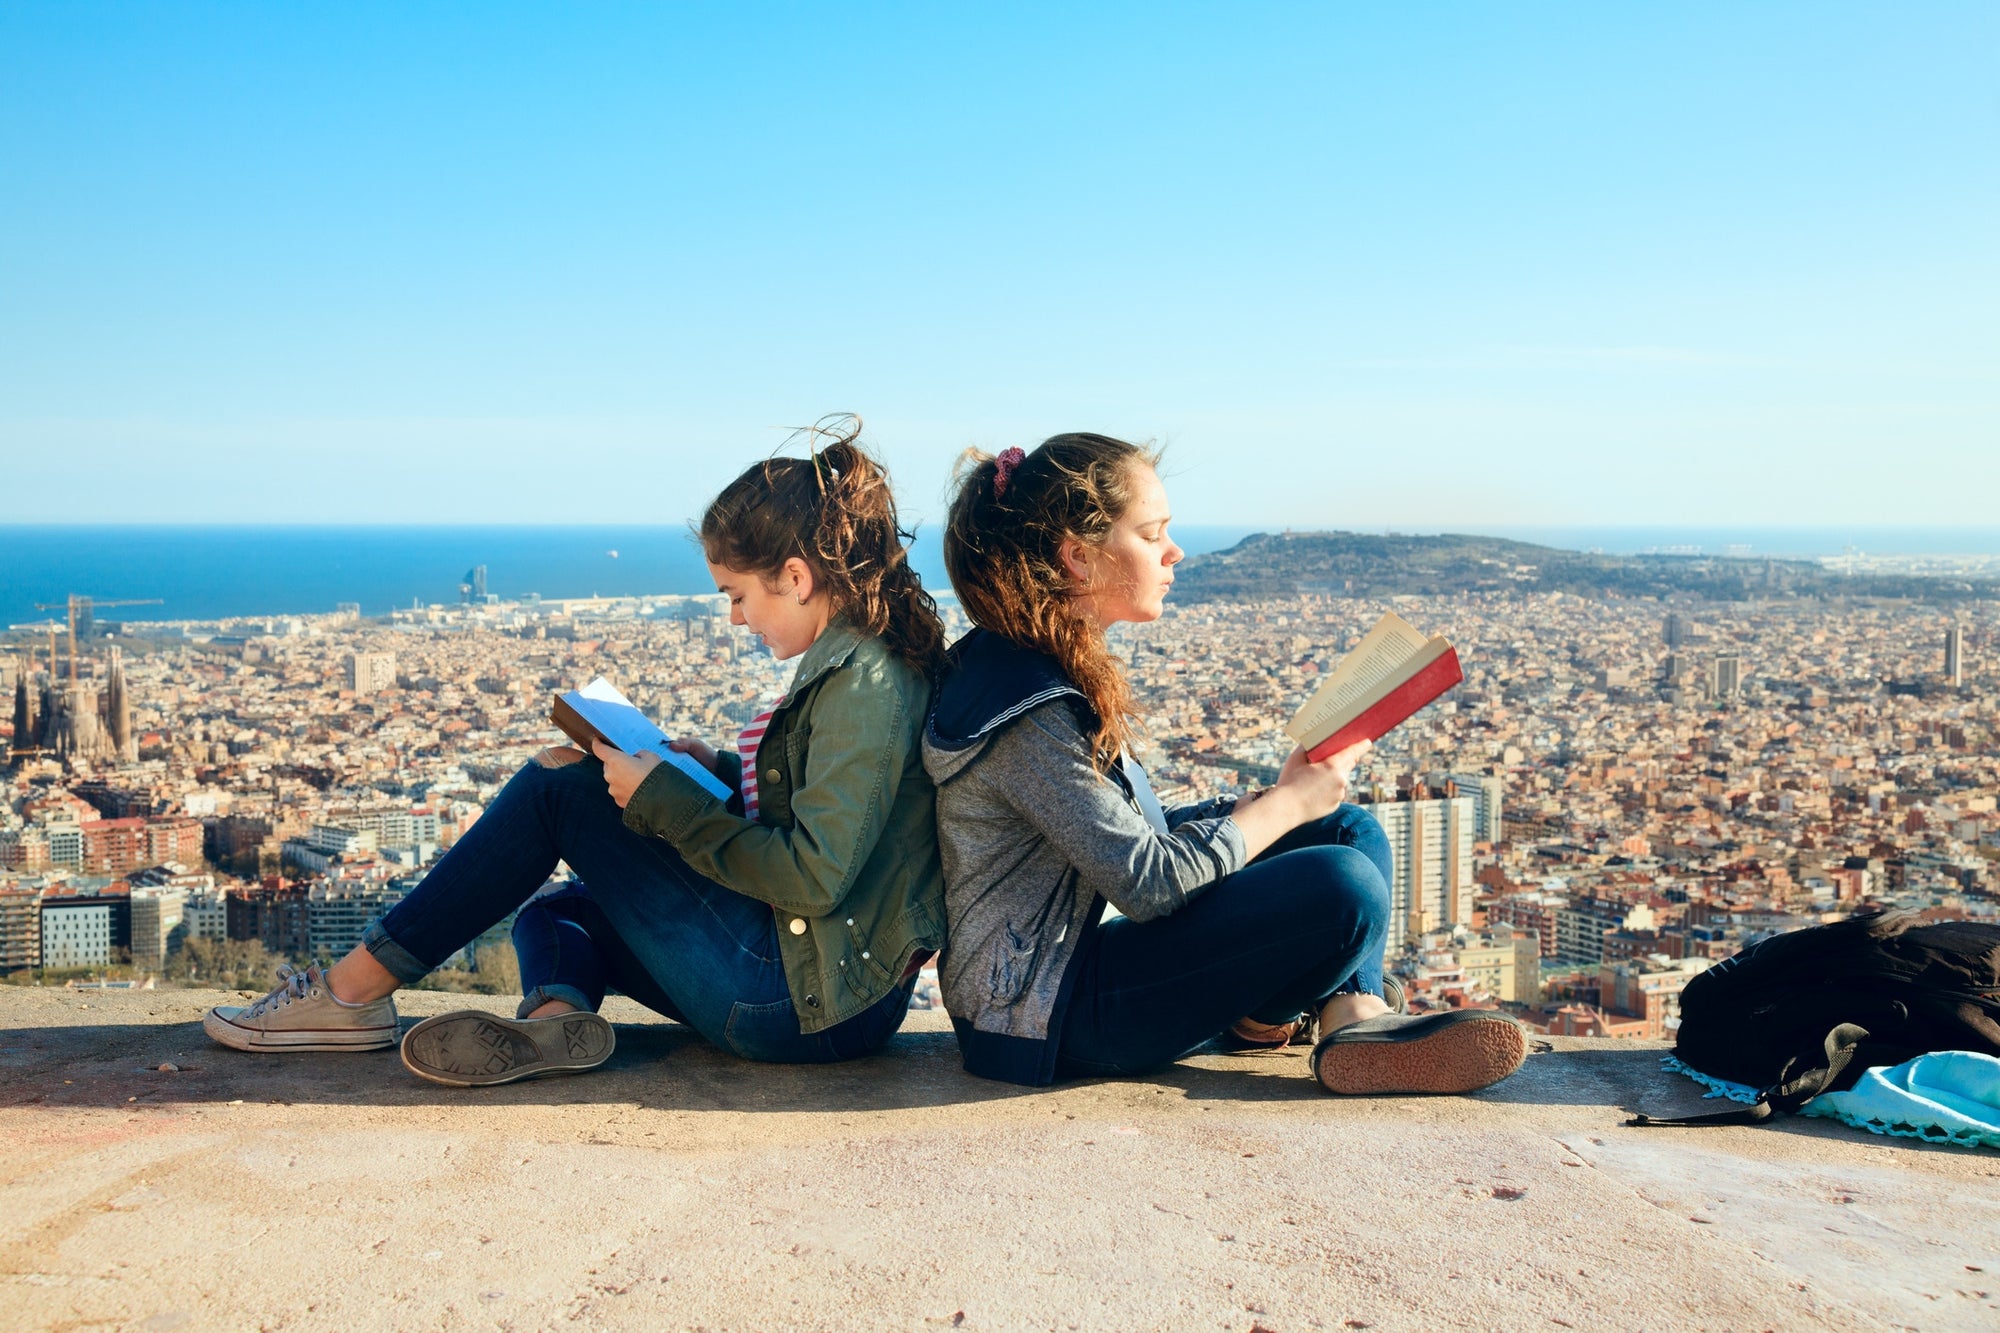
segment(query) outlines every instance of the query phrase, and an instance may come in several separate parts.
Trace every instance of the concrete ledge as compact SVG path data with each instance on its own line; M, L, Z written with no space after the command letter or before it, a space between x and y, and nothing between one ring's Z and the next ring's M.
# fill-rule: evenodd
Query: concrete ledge
M224 995L185 991L73 993L0 988L0 1259L9 1328L537 1327L563 1323L654 1328L1291 1329L1329 1328L1990 1328L2000 1325L2000 1155L1870 1137L1816 1120L1744 1129L1634 1130L1618 1123L1635 1108L1667 1114L1699 1104L1686 1082L1661 1072L1653 1044L1561 1041L1506 1084L1473 1098L1335 1100L1316 1091L1297 1056L1198 1056L1154 1079L1023 1090L965 1076L943 1016L918 1014L882 1056L831 1069L754 1066L714 1051L685 1029L614 999L619 1054L597 1074L463 1093L416 1081L391 1054L253 1057L209 1045L197 1019ZM511 1012L508 1000L418 993L399 1000L407 1017L472 1005Z

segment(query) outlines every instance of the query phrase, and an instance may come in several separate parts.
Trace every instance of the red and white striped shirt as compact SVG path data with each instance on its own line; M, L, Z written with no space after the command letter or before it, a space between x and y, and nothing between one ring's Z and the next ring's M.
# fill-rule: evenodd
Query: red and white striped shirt
M746 818L757 819L759 805L756 761L758 748L776 709L784 703L784 696L779 696L772 704L757 715L741 733L737 746L741 761L740 789L743 799Z

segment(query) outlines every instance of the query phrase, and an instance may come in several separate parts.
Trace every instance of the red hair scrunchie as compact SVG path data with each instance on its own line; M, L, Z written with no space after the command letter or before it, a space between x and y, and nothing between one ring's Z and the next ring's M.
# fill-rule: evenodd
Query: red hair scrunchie
M1024 450L1019 447L1009 447L998 454L995 459L994 493L997 500L1003 498L1014 470L1024 461L1026 456Z

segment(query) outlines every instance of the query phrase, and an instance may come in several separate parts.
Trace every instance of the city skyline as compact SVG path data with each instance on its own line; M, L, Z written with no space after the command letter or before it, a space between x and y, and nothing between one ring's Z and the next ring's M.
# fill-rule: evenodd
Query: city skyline
M1754 938L1872 903L1991 920L1994 814L1992 611L1866 603L1682 604L1500 592L1398 598L1398 604L1468 649L1465 686L1381 740L1356 788L1397 846L1395 965L1431 1003L1512 1005L1560 1035L1661 1036L1680 982ZM14 700L8 809L0 807L0 892L15 915L0 927L14 969L39 946L45 968L105 966L124 948L166 964L172 911L203 909L207 939L262 940L278 955L333 948L412 883L547 735L546 692L605 673L677 734L728 732L783 686L789 671L725 624L713 599L467 600L368 620L350 610L228 632L188 623L136 637L132 687L117 643L85 636L86 661L0 658ZM1145 715L1139 747L1164 799L1192 801L1269 783L1292 743L1277 724L1381 602L1317 594L1172 607L1163 621L1113 635ZM153 942L140 948L141 888L158 899Z
M835 15L533 10L13 7L0 17L0 154L17 202L0 217L9 263L0 323L0 455L12 521L683 521L736 470L827 409L863 411L916 520L935 521L954 454L1085 427L1165 442L1177 512L1186 523L1430 531L1573 525L1978 524L2000 405L1983 352L1996 343L1994 103L1984 60L2000 27L1990 6L1932 3L1917 16L1804 7L1413 13L1293 6L1242 13L1116 6L985 15L872 8Z

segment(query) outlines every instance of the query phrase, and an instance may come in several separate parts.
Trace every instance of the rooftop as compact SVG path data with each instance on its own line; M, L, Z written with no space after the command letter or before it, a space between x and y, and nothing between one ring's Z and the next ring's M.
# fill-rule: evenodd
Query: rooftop
M1698 1104L1691 1085L1660 1070L1658 1044L1560 1039L1513 1080L1473 1098L1333 1100L1315 1090L1299 1057L1198 1056L1155 1078L1026 1090L965 1076L941 1015L919 1014L878 1058L819 1069L754 1066L715 1052L686 1030L613 999L619 1050L596 1074L462 1093L415 1080L392 1055L249 1057L207 1043L198 1016L231 996L189 991L71 992L8 987L0 989L0 1261L14 1327L540 1326L560 1322L655 1328L1790 1328L1993 1328L2000 1316L2000 1155L1871 1137L1818 1120L1702 1131L1622 1128L1632 1109L1669 1113ZM405 1017L509 1001L420 992L400 998Z

